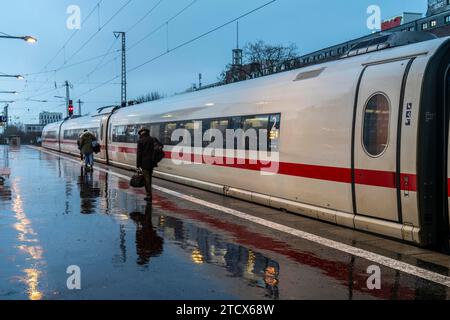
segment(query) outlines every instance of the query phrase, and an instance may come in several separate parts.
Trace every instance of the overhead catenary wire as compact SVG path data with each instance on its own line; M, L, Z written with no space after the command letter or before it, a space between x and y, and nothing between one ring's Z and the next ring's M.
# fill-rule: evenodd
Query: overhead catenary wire
M135 48L139 44L150 37L150 36L154 34L169 23L177 18L195 4L199 0L193 0L186 6L172 16L158 27L153 30L141 39L126 49L128 52ZM81 79L88 78L97 71L117 60L117 56L103 64L99 63L94 70L89 73L78 80L77 81ZM128 33L133 29L161 4L165 0L161 0L153 7L136 23L126 31ZM81 83L77 83L78 85Z
M38 74L49 73L53 73L58 72L62 70L67 69L83 64L99 59L104 58L109 55L113 54L121 51L118 49L112 52L109 52L99 55L89 58L82 60L78 62L63 66L57 69L54 69L49 71L33 73L24 74L24 76L36 75ZM44 81L44 83L48 83L48 81Z
M66 60L60 67L56 69L55 75L52 76L54 77L59 70L63 70L61 68L70 61L89 44L99 33L100 32L124 10L132 1L133 0L128 0L125 4L120 7L102 26L100 26L98 30L86 41L67 59ZM47 78L47 82L52 78L53 77L48 77L50 78ZM63 47L60 51L64 50L65 46L63 46ZM92 15L93 11L91 11Z
M105 60L106 57L113 49L118 40L119 39L115 38L112 43L109 49L107 50L107 54L104 56L102 58L94 68L93 70L84 76L75 81L75 84L79 84L82 79L88 78L98 70L104 66L115 60L115 59L110 60L109 62L104 65L102 65ZM141 23L160 6L165 0L159 0L156 4L149 9L143 16L126 31L126 33L129 33ZM119 52L122 50L117 49L117 50L113 52Z
M65 51L66 47L70 42L78 33L81 29L82 28L75 30L68 39L63 45L60 49L47 63L38 73L35 73L38 75L44 72L48 67L51 63L53 63L60 54L63 51L65 56ZM92 10L91 10L87 16L81 23L81 27L86 23L104 0L99 0ZM47 78L43 85L38 88L35 92L40 90L45 84L49 82L50 78L51 77L47 77ZM33 80L35 80L39 78L40 77L34 77ZM66 63L66 57L64 57L64 63ZM53 72L48 72L51 73Z
M128 70L127 74L135 71L150 63L155 61L171 53L192 43L215 32L248 16L272 4L278 0L272 0L233 19L198 36L193 38L178 45L173 48L142 63ZM119 78L118 75L113 78L85 92L78 96L79 98L84 96L98 89Z
M142 38L136 42L129 46L127 50L129 51L133 49L139 44L141 43L160 30L165 27L170 23L195 4L199 0L192 0L188 5L183 8L173 16L148 33Z
M42 71L46 70L49 65L53 62L66 47L75 36L80 30L81 29L76 29L78 30L75 30L64 44L60 49L47 63L41 70ZM90 12L86 18L82 21L81 26L83 26L89 19L95 11L97 8L104 0L100 0L94 7Z
M120 7L101 27L86 41L83 43L81 47L77 50L69 57L67 61L69 61L85 48L98 34L100 32L112 21L133 1L134 0L128 0L125 4Z
M142 38L127 48L128 52L132 50L138 45L160 30L171 22L177 18L195 4L199 0L192 0L188 5L184 7L163 23L151 31L146 35ZM95 72L109 64L117 60L117 55L116 57L110 60L101 66L100 65L100 64L91 72L79 79L89 78L87 77L89 77ZM157 4L157 5L150 10L150 12L154 10L154 8L162 2L162 0ZM131 31L136 25L136 23L134 26L130 28L127 32ZM148 16L148 13L145 15ZM142 21L143 19L139 20Z

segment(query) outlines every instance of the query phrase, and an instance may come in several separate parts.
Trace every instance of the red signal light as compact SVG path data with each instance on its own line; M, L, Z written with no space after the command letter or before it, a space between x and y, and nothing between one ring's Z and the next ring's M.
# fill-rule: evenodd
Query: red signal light
M74 108L72 104L73 103L71 99L69 102L68 111L70 117L71 117L73 116Z

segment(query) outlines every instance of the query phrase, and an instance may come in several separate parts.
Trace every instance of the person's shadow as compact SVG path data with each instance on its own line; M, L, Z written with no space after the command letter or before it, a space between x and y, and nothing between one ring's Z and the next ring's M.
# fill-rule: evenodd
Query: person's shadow
M95 207L96 199L100 197L100 189L94 186L93 173L91 172L87 172L84 167L81 167L81 173L79 177L78 183L80 192L81 210L81 214L91 214L95 213Z
M136 223L136 250L138 255L137 264L143 266L148 266L151 257L153 257L161 255L163 251L163 246L164 240L158 235L153 226L152 219L152 204L147 204L145 209L145 213L143 214L139 212L134 212L130 214L130 218Z

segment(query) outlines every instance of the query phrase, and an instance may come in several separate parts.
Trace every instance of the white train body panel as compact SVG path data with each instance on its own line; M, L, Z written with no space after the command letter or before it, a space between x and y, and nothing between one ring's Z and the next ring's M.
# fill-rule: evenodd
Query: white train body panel
M265 175L248 164L242 166L195 163L176 164L169 158L163 160L155 174L161 177L309 216L353 228L374 232L424 245L432 242L422 224L424 220L418 194L418 151L424 76L433 56L449 43L445 38L375 52L303 68L266 77L181 95L158 101L120 109L112 113L110 117L82 118L68 121L61 126L63 138L65 130L102 127L103 133L102 145L108 149L108 155L102 153L99 158L111 164L133 169L136 165L136 142L115 141L113 135L118 134L126 126L175 123L185 121L198 121L262 115L281 115L278 149L267 155L279 169L277 174ZM389 103L389 125L388 142L382 154L372 157L366 149L364 135L370 100L378 94L385 95ZM63 139L61 151L77 155L76 145ZM228 158L239 158L239 152L235 150L223 150ZM44 147L57 150L51 139L44 142ZM204 150L198 147L191 152L200 156ZM174 146L166 146L165 150L171 157ZM245 151L246 160L252 158L252 152ZM52 131L56 126L49 126L44 131Z

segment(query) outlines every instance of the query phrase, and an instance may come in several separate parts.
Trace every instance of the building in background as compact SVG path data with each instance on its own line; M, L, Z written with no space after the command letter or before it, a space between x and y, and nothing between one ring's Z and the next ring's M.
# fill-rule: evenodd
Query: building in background
M428 7L427 16L430 16L441 13L445 11L450 10L450 0L428 0Z
M25 134L41 134L45 126L45 124L26 124L23 126L23 130Z
M385 20L382 22L381 29L383 31L397 27L401 26L402 25L410 23L420 19L424 16L420 13L414 13L406 12L401 15L397 16L396 16L390 19Z
M49 124L61 121L63 116L62 113L55 113L47 112L43 112L39 114L39 124L44 126Z

